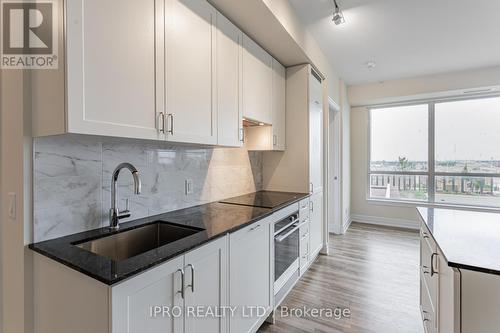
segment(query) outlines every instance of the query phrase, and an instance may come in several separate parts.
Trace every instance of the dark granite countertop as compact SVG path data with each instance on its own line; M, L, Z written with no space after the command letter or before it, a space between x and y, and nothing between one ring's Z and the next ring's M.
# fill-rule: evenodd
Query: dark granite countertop
M447 261L449 266L452 267L500 275L500 214L496 213L435 208L425 208L419 207L418 211L420 215Z
M113 231L106 227L28 245L30 249L59 262L108 285L112 285L161 263L178 256L207 242L242 228L263 218L284 207L309 196L309 194L297 193L288 193L289 200L274 208L267 208L246 206L216 202L165 213L121 224L119 231ZM204 230L187 237L133 257L122 261L117 261L104 257L99 256L74 245L75 244L130 230L156 221L160 221L199 228ZM278 192L282 197L284 192Z

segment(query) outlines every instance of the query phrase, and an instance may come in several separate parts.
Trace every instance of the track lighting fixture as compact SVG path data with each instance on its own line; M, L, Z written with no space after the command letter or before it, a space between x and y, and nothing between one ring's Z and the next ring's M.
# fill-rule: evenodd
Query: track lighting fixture
M344 15L343 14L338 5L337 0L333 0L334 4L334 9L332 21L336 24L334 25L339 25L345 23Z

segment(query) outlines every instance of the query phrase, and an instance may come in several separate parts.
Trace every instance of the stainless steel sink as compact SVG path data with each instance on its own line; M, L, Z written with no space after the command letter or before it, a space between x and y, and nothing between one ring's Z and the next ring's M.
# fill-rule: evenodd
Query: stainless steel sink
M175 225L162 221L157 221L134 229L121 232L112 235L73 245L101 256L106 257L115 261L121 261L138 255L197 233L203 231L203 229L192 227Z

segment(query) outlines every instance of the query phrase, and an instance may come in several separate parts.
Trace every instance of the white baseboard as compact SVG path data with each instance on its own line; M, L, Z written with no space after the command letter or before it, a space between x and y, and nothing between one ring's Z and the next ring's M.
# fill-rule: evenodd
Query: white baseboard
M343 235L348 229L352 221L353 220L349 217L351 216L347 216L344 222L340 227L336 225L332 224L329 224L329 233L331 233L339 235ZM340 229L340 230L337 229L341 228Z
M385 226L402 228L415 230L419 230L419 222L415 220L399 219L395 218L391 218L372 216L357 214L351 214L351 221L356 222L368 224L378 225Z

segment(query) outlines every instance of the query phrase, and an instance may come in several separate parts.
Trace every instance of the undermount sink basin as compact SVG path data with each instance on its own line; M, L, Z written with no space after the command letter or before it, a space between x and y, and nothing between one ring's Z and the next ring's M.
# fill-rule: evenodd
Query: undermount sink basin
M162 221L157 221L134 229L121 232L108 236L81 243L73 244L76 246L92 253L117 261L121 261L138 255L173 242L187 237L202 231L205 229L186 226L181 226Z

